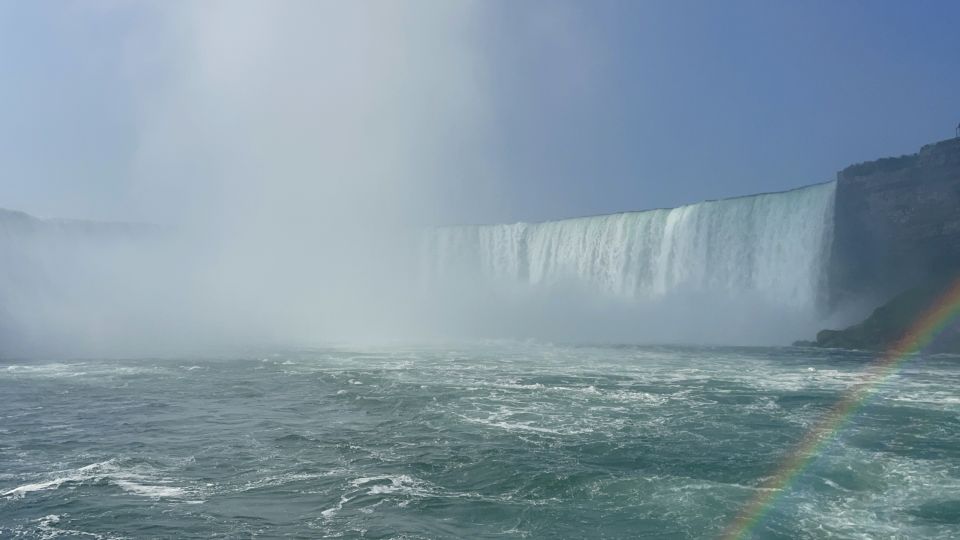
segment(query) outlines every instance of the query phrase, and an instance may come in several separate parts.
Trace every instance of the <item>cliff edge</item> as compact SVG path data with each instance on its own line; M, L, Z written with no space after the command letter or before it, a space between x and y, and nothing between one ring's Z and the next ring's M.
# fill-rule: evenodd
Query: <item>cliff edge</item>
M917 154L866 162L848 167L838 173L835 204L834 238L828 275L830 302L834 308L855 303L866 306L875 306L910 288L932 282L938 282L960 271L960 137L924 146Z

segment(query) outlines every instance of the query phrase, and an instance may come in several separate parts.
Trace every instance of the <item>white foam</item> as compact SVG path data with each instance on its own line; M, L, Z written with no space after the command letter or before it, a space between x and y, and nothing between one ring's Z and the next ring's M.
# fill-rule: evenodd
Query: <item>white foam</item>
M18 377L58 378L85 378L91 380L100 381L119 376L130 376L148 374L158 374L169 373L168 369L159 366L146 364L126 365L110 361L95 362L85 361L65 363L56 362L41 364L16 364L7 366L5 370L0 370L0 376L7 375Z
M797 516L801 525L819 528L825 537L836 537L869 539L876 538L956 538L955 524L944 524L904 521L900 517L934 497L947 500L960 499L960 484L950 463L910 458L894 454L873 452L850 446L842 446L840 454L823 458L833 460L835 467L846 469L868 466L874 469L872 474L884 481L868 490L852 490L844 488L828 478L823 478L824 483L839 492L827 497L813 497L799 493L791 495L797 506Z
M152 485L140 484L129 480L119 479L114 479L112 482L125 491L138 495L153 498L183 498L186 494L185 490L179 487L160 485Z
M99 540L106 540L118 537L104 535L76 530L64 529L53 526L61 523L61 515L51 514L35 520L37 525L35 530L29 531L29 536L39 538L43 540L49 540L61 537L84 537L93 538ZM16 536L27 536L27 531L17 530Z
M42 491L47 489L56 488L62 484L69 481L73 481L73 478L67 477L59 477L49 481L22 485L1 494L2 496L15 497L21 497L28 493L36 491Z
M325 510L321 512L321 516L326 519L332 518L336 514L343 509L344 504L353 499L345 495L341 496L340 500L336 506Z
M382 476L365 477L353 480L349 483L356 488L364 488L367 484L376 483L369 487L367 495L377 495L399 493L411 495L422 496L432 494L430 487L426 482L412 477L408 475L380 475ZM388 480L389 484L381 483Z
M504 420L499 420L493 417L485 419L479 418L473 418L462 415L457 415L471 423L502 429L508 431L531 432L565 436L591 433L595 430L591 428L569 429L555 429L534 425L530 422L512 422Z
M639 402L657 405L663 404L671 398L667 395L655 394L639 391L618 390L608 394L608 397L620 402Z
M143 467L123 468L117 465L114 459L87 465L45 481L23 484L0 494L0 496L12 498L21 498L30 493L59 488L62 484L105 481L135 495L158 499L163 498L182 498L189 494L185 489L166 484L164 479L160 478L151 470Z

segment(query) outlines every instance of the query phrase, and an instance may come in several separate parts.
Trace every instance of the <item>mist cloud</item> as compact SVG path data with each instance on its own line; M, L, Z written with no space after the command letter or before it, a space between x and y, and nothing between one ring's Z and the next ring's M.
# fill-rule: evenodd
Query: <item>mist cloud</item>
M84 317L39 317L18 327L36 330L46 320L51 344L59 337L95 352L109 351L114 343L167 350L209 344L274 341L299 343L405 334L413 330L417 227L451 218L458 212L441 195L460 184L479 178L490 157L483 152L488 104L481 56L472 39L478 6L462 2L223 2L142 3L139 29L125 41L125 58L136 115L136 148L130 191L135 216L163 227L162 240L144 239L137 252L90 250L89 255L103 261L98 281L113 284L105 289L84 286L47 256L33 257L33 263L45 269L41 288L72 291L67 295L46 299L45 308ZM83 16L98 17L105 6L97 6ZM74 337L97 335L78 344ZM106 9L131 9L119 3ZM84 256L72 249L76 262Z
M481 337L536 338L567 341L781 343L813 330L810 320L760 299L696 293L672 295L653 302L598 296L575 281L535 290L468 279L452 283L424 283L419 272L422 228L500 215L511 203L494 197L501 187L496 99L508 99L494 86L489 19L481 2L432 2L208 1L182 2L72 4L78 19L89 23L119 10L126 13L122 56L128 102L132 104L135 148L125 193L134 219L159 225L149 233L72 234L61 227L34 223L28 240L13 238L4 250L19 257L16 272L0 274L0 353L83 355L164 355L265 345L297 346L343 341ZM551 51L549 68L566 102L578 101L594 74L586 37L570 38L577 10L565 9L543 18L530 16L531 36ZM532 182L540 198L555 197L546 180L512 175L512 182Z
M466 164L456 149L482 138L485 94L479 57L470 42L471 4L458 3L213 2L161 6L164 33L155 45L162 48L165 78L140 89L140 139L136 176L145 214L160 222L173 218L200 241L192 255L199 259L205 299L236 317L247 311L252 325L283 337L329 337L383 331L401 317L411 266L409 236L415 227L450 214L437 197L438 185L457 181L457 170Z

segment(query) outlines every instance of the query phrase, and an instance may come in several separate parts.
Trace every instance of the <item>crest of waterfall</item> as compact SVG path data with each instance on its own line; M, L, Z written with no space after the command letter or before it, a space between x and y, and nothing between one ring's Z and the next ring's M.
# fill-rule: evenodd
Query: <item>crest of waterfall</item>
M744 294L793 309L815 309L822 299L832 233L835 181L789 191L706 202L674 208L596 216L537 223L440 227L424 232L421 259L423 278L429 282L448 280L479 280L498 285L520 284L543 287L575 283L602 294L640 300L690 292L733 296Z

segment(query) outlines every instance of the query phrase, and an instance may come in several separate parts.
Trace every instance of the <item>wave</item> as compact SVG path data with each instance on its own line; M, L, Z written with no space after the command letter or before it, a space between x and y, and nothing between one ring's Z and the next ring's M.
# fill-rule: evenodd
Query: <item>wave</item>
M115 486L130 494L157 499L162 498L183 499L191 493L180 487L170 485L163 479L158 477L153 470L140 466L124 468L117 464L116 460L111 460L91 464L69 471L65 471L51 479L21 485L1 493L0 496L11 498L22 498L31 493L56 489L65 484L77 484L105 482Z

